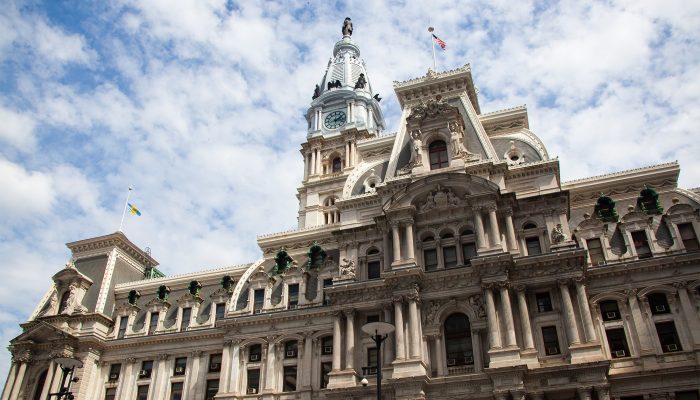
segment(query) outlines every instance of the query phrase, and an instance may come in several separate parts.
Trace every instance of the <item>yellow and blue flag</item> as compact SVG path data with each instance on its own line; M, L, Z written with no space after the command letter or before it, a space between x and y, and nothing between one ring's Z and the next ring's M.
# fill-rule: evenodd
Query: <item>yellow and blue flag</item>
M133 205L131 203L127 203L131 213L134 215L141 216L141 212Z

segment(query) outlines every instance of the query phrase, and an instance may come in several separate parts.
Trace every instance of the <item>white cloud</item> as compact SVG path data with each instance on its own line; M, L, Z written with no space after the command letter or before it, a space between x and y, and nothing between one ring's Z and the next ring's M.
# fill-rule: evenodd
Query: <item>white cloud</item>
M36 142L34 131L36 124L32 117L24 113L20 113L0 106L0 121L3 121L0 125L0 140L22 151L29 151L34 149Z
M0 208L8 220L18 220L49 212L54 198L54 191L52 186L50 177L40 172L34 171L35 172L28 171L21 166L0 157L0 187L6 188L0 198Z

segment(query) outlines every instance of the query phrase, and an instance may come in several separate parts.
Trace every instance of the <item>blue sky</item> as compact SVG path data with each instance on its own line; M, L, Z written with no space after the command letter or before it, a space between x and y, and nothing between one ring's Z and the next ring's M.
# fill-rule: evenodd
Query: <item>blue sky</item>
M0 187L0 253L3 259L0 299L0 342L9 342L50 284L50 278L70 257L63 243L115 232L128 186L133 186L132 202L142 210L143 217L127 219L124 231L137 245L150 247L167 275L253 261L261 257L254 237L295 227L297 210L295 195L303 171L299 149L306 132L305 113L315 85L321 78L345 16L353 17L355 41L360 46L374 90L380 93L389 131L396 131L400 113L391 82L424 75L432 63L428 23L447 44L447 51L438 51L438 70L471 64L484 113L527 103L531 129L543 140L551 156L559 156L564 180L676 160L681 163L680 187L700 187L700 166L697 124L700 114L700 3L683 1L548 2L544 1L469 1L323 2L319 1L247 2L191 0L105 1L0 1ZM1 351L0 376L7 376L9 352Z

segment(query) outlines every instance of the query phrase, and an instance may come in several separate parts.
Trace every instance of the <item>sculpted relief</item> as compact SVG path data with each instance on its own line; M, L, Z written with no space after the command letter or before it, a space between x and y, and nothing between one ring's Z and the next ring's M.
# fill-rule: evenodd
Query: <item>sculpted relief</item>
M463 200L458 197L453 191L452 188L444 188L438 184L435 188L426 195L426 200L418 207L420 212L426 212L438 208L445 208L449 207L460 206L463 204Z

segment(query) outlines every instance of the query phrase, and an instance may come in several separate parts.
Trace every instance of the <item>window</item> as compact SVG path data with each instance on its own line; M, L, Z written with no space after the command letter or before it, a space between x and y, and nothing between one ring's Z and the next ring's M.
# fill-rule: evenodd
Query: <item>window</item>
M654 315L665 314L670 313L670 308L667 301L666 295L663 293L653 293L646 296L652 313Z
M120 338L124 338L127 329L128 321L128 317L123 315L120 319L118 334L117 338L122 339Z
M448 167L448 160L447 147L444 141L440 140L437 140L432 142L429 146L429 150L430 168L431 170Z
M151 360L147 360L149 361L143 361L142 364L141 369L139 372L139 379L148 378L152 377L151 376L153 365L153 361Z
M321 376L320 387L323 389L327 388L329 381L329 374L332 370L332 363L330 362L323 362L325 363L321 363Z
M217 303L215 307L215 320L220 320L225 318L226 304L227 303Z
M261 360L262 346L259 344L254 344L250 346L249 355L249 362L260 362Z
M219 354L211 354L209 358L209 366L208 371L211 372L216 372L220 371L221 367L222 357L222 353L217 353Z
M371 370L367 372L367 375L375 374L372 369L376 369L378 365L378 354L376 346L375 348L368 348L367 351L367 367Z
M296 391L297 375L297 366L284 366L283 375L284 373L283 384L283 391L286 392Z
M639 259L652 257L651 251L645 231L635 231L631 233L634 246L636 250Z
M380 318L378 314L373 314L375 315L367 315L366 318L366 323L380 322Z
M449 316L445 321L444 326L445 348L447 359L447 367L473 364L473 355L470 324L466 315L460 313L456 313Z
M292 284L288 285L288 292L289 298L288 307L291 309L295 308L298 304L299 298L299 284Z
M682 350L675 326L672 320L667 322L660 322L655 324L657 332L662 349L663 353L670 352L680 351Z
M180 331L184 331L187 330L190 325L191 313L192 309L190 308L183 308L182 313L182 318L181 322Z
M219 386L219 381L218 379L215 379L206 381L205 400L214 400L214 398L218 392Z
M542 252L539 239L538 237L529 237L525 239L527 251L530 256L543 254L542 253Z
M603 321L621 320L621 316L618 305L617 301L613 300L606 300L599 303L601 314Z
M624 330L622 327L617 329L612 329L606 330L606 335L612 358L616 358L629 357L630 353L628 347Z
M553 310L553 308L550 293L548 292L540 292L535 294L538 312L549 312Z
M147 400L148 398L149 385L139 385L137 388L137 400Z
M260 380L260 369L247 369L247 394L255 394L259 392Z
M158 312L152 312L150 316L148 332L148 336L154 334L158 326L159 314Z
M477 255L477 250L476 243L472 242L468 242L470 243L463 243L462 246L462 251L463 255L464 263L467 266L471 264L471 259L476 257Z
M115 400L116 392L116 388L107 388L105 394L105 400Z
M333 281L332 278L328 278L323 280L323 288L327 288L332 286L333 285ZM326 305L330 304L324 289L323 298L323 304Z
M689 251L693 251L700 250L700 245L692 225L692 223L683 223L677 225L682 241L686 250Z
M338 172L340 172L342 168L342 163L340 158L338 157L337 157L333 159L332 164L332 171L333 173Z
M265 290L263 289L256 289L258 290L254 290L254 312L259 314L262 310L264 306Z
M326 336L321 339L322 345L321 354L324 355L329 355L333 353L333 337L331 336Z
M175 362L173 375L177 376L184 375L186 370L187 358L185 357L175 358Z
M298 343L296 340L292 340L285 343L285 358L297 358L298 352Z
M542 328L543 343L546 355L555 355L560 354L560 351L558 341L557 331L555 326L547 326Z
M452 268L457 266L457 256L456 249L453 245L448 247L443 247L442 252L443 250L443 254L444 266L446 268Z
M433 271L437 269L438 262L437 259L437 250L435 249L428 249L424 250L424 255L425 271Z
M108 381L113 382L117 381L119 380L121 368L121 364L111 364L109 374Z
M378 261L371 261L369 262L368 263L368 270L367 268L368 279L376 279L380 278L380 262Z
M176 382L171 384L171 395L170 400L180 400L182 399L183 389L183 383L181 382Z
M604 253L602 248L601 239L596 238L585 240L588 248L588 252L591 260L591 265L596 266L605 264L605 258Z

